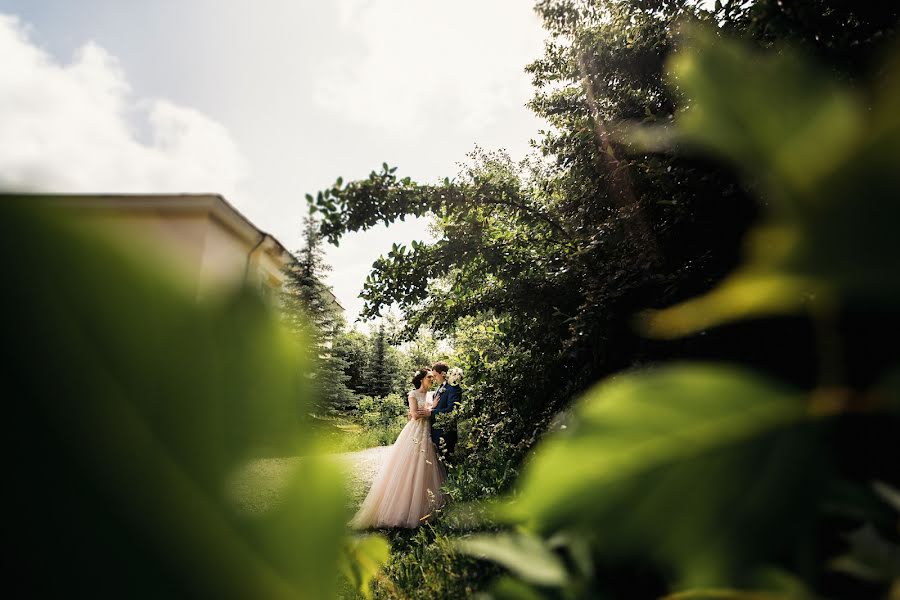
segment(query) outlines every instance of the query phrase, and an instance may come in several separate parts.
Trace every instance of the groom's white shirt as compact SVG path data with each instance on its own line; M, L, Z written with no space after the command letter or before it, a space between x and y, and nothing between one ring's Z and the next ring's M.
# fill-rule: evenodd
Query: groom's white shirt
M438 388L433 392L433 397L437 397L441 395L445 390L446 392L446 385L447 385L446 381L442 383L438 386Z

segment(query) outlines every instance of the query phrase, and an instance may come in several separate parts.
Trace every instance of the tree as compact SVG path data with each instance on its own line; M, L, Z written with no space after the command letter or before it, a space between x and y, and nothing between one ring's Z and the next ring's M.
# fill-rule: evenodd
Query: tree
M673 14L653 14L622 2L578 14L559 13L564 9L544 2L539 8L553 34L546 56L529 67L538 90L531 107L554 126L537 147L542 154L517 165L504 153L475 150L458 176L439 185L418 185L386 165L363 181L337 184L313 203L323 214L322 234L336 242L344 232L359 230L409 214L434 214L439 238L435 244L412 243L410 248L398 245L376 262L363 290L366 316L378 316L383 307L397 302L408 322L410 334L424 324L447 334L465 317L482 313L501 317L504 341L509 348L529 348L536 362L520 366L535 375L519 390L508 390L521 399L514 410L524 412L528 421L548 417L577 391L601 376L649 355L659 346L641 341L630 329L630 316L637 310L674 302L708 287L737 260L739 236L756 210L730 172L715 165L650 155L630 156L628 147L602 124L633 118L666 120L674 111L674 100L661 81L662 59L670 46L665 32ZM447 293L430 297L432 282L419 277L424 268L447 274L440 283ZM585 67L596 89L583 85ZM626 45L623 36L641 42Z
M680 336L742 320L792 314L815 325L818 344L806 349L821 366L813 385L804 390L742 366L711 361L687 362L617 375L588 392L567 420L569 430L548 438L523 471L522 484L505 509L492 512L517 529L497 536L471 536L458 543L462 552L491 557L522 579L517 586L506 580L503 587L525 597L556 588L550 597L793 597L888 598L900 585L900 539L896 525L900 507L900 476L891 458L900 452L900 383L896 334L900 320L900 242L895 229L900 217L900 118L900 54L894 54L884 77L852 86L789 51L764 53L723 37L717 29L693 26L683 35L688 44L669 61L671 75L690 92L691 106L680 112L674 130L646 132L640 139L677 151L687 143L737 165L745 175L765 181L767 210L748 235L745 261L712 291L640 319L650 336ZM550 569L539 579L521 565L540 561ZM582 556L577 567L559 557ZM868 335L860 337L859 324L867 324Z
M370 339L366 334L356 331L346 331L336 336L333 345L332 352L343 360L346 366L344 371L348 378L346 384L352 391L358 394L366 394L370 390L365 378L368 371L368 361L370 345Z
M364 378L365 394L375 397L383 397L394 391L394 384L399 368L399 363L396 350L389 343L385 329L385 325L381 323L374 335L370 336L369 354Z
M537 91L529 106L552 125L535 144L540 155L516 165L504 153L475 150L458 176L437 185L419 185L386 164L363 180L336 184L310 201L322 215L321 234L336 243L345 232L361 230L408 215L434 215L438 242L395 246L375 263L363 289L366 317L380 316L383 307L397 303L408 322L407 336L424 324L447 334L465 317L482 313L501 317L504 341L510 348L529 348L537 359L534 374L516 407L531 420L548 417L593 380L630 365L683 354L755 348L754 343L711 336L664 343L645 340L632 330L632 317L641 310L666 306L708 290L739 262L740 240L759 212L753 181L741 181L731 168L717 161L680 152L661 154L634 147L627 139L624 123L665 124L686 101L677 88L665 85L665 58L675 46L671 33L687 16L759 37L761 46L773 43L766 22L778 21L787 38L813 48L826 46L837 67L848 63L835 58L871 52L879 36L891 35L896 27L897 8L862 11L842 2L828 3L828 40L816 40L825 29L803 26L796 10L782 17L775 2L721 3L712 11L695 1L581 0L544 0L536 6L550 35L544 56L527 67ZM425 269L446 274L439 283L447 293L428 295L435 283L418 276ZM784 353L760 353L761 360L780 365L793 349L784 344ZM841 25L862 22L841 38ZM796 380L806 378L805 365L797 365Z
M803 388L814 378L809 327L801 318L769 319L702 330L677 341L650 340L634 333L634 316L646 309L663 308L712 289L740 262L742 237L771 201L762 178L743 175L715 155L700 158L686 146L659 152L632 143L628 133L637 125L666 125L693 100L677 81L666 84L666 58L679 44L673 34L683 20L696 19L747 39L760 48L794 44L843 79L856 79L869 71L883 41L896 37L898 7L827 0L788 3L774 0L708 2L681 0L541 0L536 7L549 34L544 55L527 67L536 88L530 107L551 125L535 141L536 154L518 165L502 152L474 151L458 176L435 185L420 185L386 164L363 180L336 184L310 201L322 215L322 234L336 244L343 234L412 215L432 215L439 238L432 244L396 245L376 262L363 290L366 316L376 316L395 302L405 314L408 336L424 325L459 339L460 359L467 362L467 410L461 438L467 453L454 484L466 500L508 486L519 463L558 410L601 376L639 365L690 356L714 356L765 367ZM437 282L422 280L422 271L443 273Z
M444 360L448 358L439 352L437 341L432 333L426 329L422 329L414 335L412 340L402 344L397 349L397 353L399 365L397 374L392 388L404 398L410 388L412 375L416 369L423 367L429 367L438 360ZM398 328L397 335L402 337L402 332Z
M341 354L333 351L334 342L344 327L343 318L329 288L322 280L331 267L325 262L318 222L310 215L304 222L304 247L294 254L294 261L287 269L287 276L283 300L284 317L292 331L309 339L310 364L315 365L310 374L316 394L323 406L333 409L345 409L352 405L352 392L346 387L348 364Z

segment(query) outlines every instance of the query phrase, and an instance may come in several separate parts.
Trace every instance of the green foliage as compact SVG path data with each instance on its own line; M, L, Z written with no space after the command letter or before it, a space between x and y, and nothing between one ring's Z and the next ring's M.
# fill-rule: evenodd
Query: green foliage
M900 18L900 6L893 3L862 3L828 0L809 0L787 3L776 0L757 0L751 3L722 2L716 12L717 19L725 29L750 37L766 48L777 47L783 40L787 40L805 55L813 57L818 64L830 65L832 74L843 80L865 79L881 58L884 43L895 35Z
M781 555L785 548L801 548L817 514L807 509L822 495L828 456L819 426L813 422L805 396L735 368L685 364L653 372L641 372L612 379L584 397L577 408L570 428L544 443L523 474L520 493L504 517L519 520L545 536L565 530L574 539L589 531L592 550L601 559L650 560L673 572L681 585L720 585L744 582L755 567Z
M349 544L349 549L346 554L350 559L342 562L341 567L344 575L366 599L372 598L370 584L383 565L388 561L390 548L388 542L380 536L370 535L353 537Z
M712 292L652 318L647 328L661 335L679 335L747 316L808 309L813 313L829 312L837 305L856 302L895 303L900 297L895 271L900 242L892 227L900 218L900 207L894 200L900 193L900 183L895 166L900 148L896 142L900 129L896 108L898 91L889 84L866 97L810 69L786 52L755 61L752 70L744 68L749 59L738 48L718 42L714 34L695 34L691 50L672 59L673 74L692 96L692 106L679 121L676 140L706 148L734 161L750 174L763 173L770 203L767 218L750 233L745 264ZM884 73L888 81L897 80L900 70L893 64ZM723 99L720 94L723 84L734 93ZM764 100L778 104L779 111L770 110Z
M364 390L366 394L382 397L387 395L393 391L398 392L406 392L405 386L398 390L396 384L400 380L404 379L400 372L401 359L397 351L390 343L383 322L374 334L369 337L369 353L366 363L366 369L364 373Z
M897 480L896 468L877 461L896 453L900 427L896 382L897 351L890 349L878 362L887 367L871 386L833 387L835 374L825 370L813 391L794 389L740 367L687 363L615 376L581 399L565 429L547 438L527 464L517 494L493 512L497 518L520 524L525 533L475 537L474 547L463 537L458 547L499 562L524 581L503 580L497 596L513 584L536 596L659 595L681 589L679 597L751 597L759 593L801 597L834 591L828 583L840 582L841 597L883 597L900 583L896 515L883 519L884 503L896 503L895 488L876 483L883 504L855 491L859 475ZM852 94L791 56L760 57L738 43L722 40L709 30L693 29L670 68L690 104L672 137L724 155L766 182L771 211L750 239L766 237L722 289L751 271L792 286L776 289L795 306L811 305L813 319L845 306L886 305L898 312L896 261L900 250L888 224L896 224L900 151L896 112L888 109L900 103L900 72L889 68L871 95L871 110L860 109ZM757 281L745 281L740 296L713 291L708 297L660 313L654 323L664 334L679 334L772 308L773 290ZM551 549L569 558L567 576L536 581L521 575L531 561L546 565ZM882 456L860 455L842 441L845 430L863 426ZM638 568L654 586L650 592L616 576ZM825 365L835 365L833 344L819 346ZM832 519L837 511L850 518L856 529L847 533L847 522ZM836 570L857 578L835 580ZM773 228L791 243L780 245ZM809 163L813 150L822 162Z
M374 597L381 599L407 598L418 600L429 600L435 598L471 598L477 591L477 582L497 573L498 569L492 565L458 553L448 527L442 524L430 524L411 531L396 531L389 534L391 541L391 557L374 586Z
M543 364L542 355L530 348L512 345L507 341L504 333L508 320L481 314L462 319L457 325L454 340L454 355L449 359L450 364L461 367L465 373L463 401L454 411L459 433L459 440L451 479L446 489L455 500L471 500L493 496L507 489L516 478L522 457L535 442L539 432L547 425L543 417L538 419L523 400L548 388L548 374Z
M458 541L456 546L460 552L494 561L506 568L524 581L538 585L551 586L559 586L565 583L567 575L563 560L543 543L542 539L527 533L517 532L494 535L471 536Z
M397 395L405 397L411 386L412 373L421 366L432 364L438 356L436 342L431 335L424 333L406 347L396 344L396 330L398 326L395 320L388 319L368 334L358 331L347 331L336 336L332 350L333 354L340 358L345 366L344 372L348 379L347 384L356 395L382 397L389 395ZM380 432L377 437L381 439L391 427ZM353 407L360 401L357 397Z
M411 373L419 366L430 366L436 362L440 358L447 358L440 356L437 341L432 332L425 330L419 332L410 343L407 348L405 353L407 357L407 365L411 367L405 371Z
M872 524L868 523L846 536L849 548L847 553L836 558L830 563L832 568L862 580L885 585L900 579L900 544L886 540ZM892 504L895 510L900 511L900 506L896 502L898 491L883 484L876 488L885 496L888 503Z
M368 393L368 386L365 378L370 350L370 337L361 332L351 330L339 334L335 337L331 351L342 360L345 365L345 373L348 378L346 384L354 393L363 394Z
M2 301L7 318L2 374L12 426L5 438L10 464L10 520L5 539L16 549L9 567L33 595L113 597L332 598L347 517L341 481L333 468L305 459L284 489L284 502L261 515L247 516L230 499L226 482L247 459L268 454L304 454L312 440L302 416L313 401L302 373L303 351L283 330L266 304L249 290L239 290L198 304L190 286L173 280L151 263L52 213L42 198L3 197L0 203L0 246L10 259L0 266L5 291Z
M393 387L396 392L405 395L411 388L411 381L413 373L418 369L424 367L429 367L439 360L447 361L449 359L444 348L439 348L439 341L429 329L420 329L408 343L399 345L398 350L399 365ZM395 329L394 339L402 338L401 328L402 326L398 323Z
M404 313L408 338L426 327L438 336L457 335L470 317L497 319L497 341L505 369L472 370L473 407L485 425L496 425L502 410L496 398L514 398L507 427L510 439L533 441L552 414L597 378L652 354L655 346L634 336L628 320L637 309L668 305L706 289L736 261L736 235L744 229L755 209L732 175L720 166L656 155L629 156L627 146L604 133L599 141L595 115L610 119L639 118L652 122L667 120L676 103L662 83L663 59L669 48L668 26L685 9L666 6L655 12L631 3L610 3L602 10L576 10L546 2L538 6L552 37L546 57L529 67L538 90L532 108L554 126L542 134L541 155L516 164L503 152L474 151L457 176L433 185L421 185L385 167L364 180L338 183L310 201L322 219L321 234L334 243L347 232L361 230L408 215L433 215L438 241L396 246L375 262L363 290L366 317L374 317L395 303ZM598 87L588 92L583 84L585 67ZM519 459L530 444L512 443ZM421 273L438 273L440 278L424 278ZM509 376L515 371L529 373L529 377Z
M321 416L316 414L312 419L311 424L319 441L319 448L320 452L335 454L359 451L384 444L383 439L387 434L380 430L369 429L365 427L355 419L352 412L333 414Z
M397 246L376 262L363 291L368 317L395 303L404 311L409 337L424 325L453 339L456 361L467 370L466 401L460 409L460 451L447 490L456 501L487 497L507 489L543 431L560 426L556 413L601 377L620 370L680 356L731 357L789 376L799 397L809 398L807 364L818 362L822 385L842 382L842 370L865 382L854 393L828 387L812 405L866 406L872 378L896 355L860 345L859 314L846 318L832 287L835 274L851 282L856 310L873 313L867 331L878 331L878 314L896 324L896 310L871 283L896 257L896 241L887 237L896 219L890 173L897 173L892 135L870 139L874 99L890 92L844 87L890 69L871 64L882 41L896 35L898 8L827 0L730 2L614 0L542 0L536 6L549 35L543 56L527 67L537 91L529 106L550 125L534 144L540 154L516 165L504 153L475 150L456 177L422 186L385 165L360 182L340 182L310 201L323 217L322 231L330 240L411 214L433 216L438 242ZM781 556L778 562L803 571L796 576L753 568L755 543L731 565L683 564L669 553L601 553L591 540L561 532L545 540L576 574L563 589L540 588L506 577L492 590L498 595L652 597L669 591L677 577L693 581L705 572L738 573L747 586L801 595L830 557L815 556L805 566ZM691 18L746 38L751 45L779 48L785 40L823 61L824 77L789 55L756 61L711 42L689 61L691 43L671 36L677 24ZM874 449L883 453L891 423L840 420L826 449L846 448L836 462L860 481L878 469L861 458ZM634 314L673 305L707 293L740 263L742 238L762 210L764 223L750 238L751 256L734 276L753 274L725 298L652 314L641 323L666 343L638 337L632 329ZM697 116L691 135L654 136L654 147L622 133L640 125L665 125L677 116L682 124ZM817 312L812 326L803 320L738 322L745 316L788 312L801 305ZM832 176L844 152L862 168ZM819 190L838 202L803 204ZM837 550L836 529L828 522L826 548ZM667 62L671 50L682 46L681 63ZM411 577L402 576L403 592L416 589ZM764 390L771 377L749 375ZM708 115L693 109L711 102L716 106ZM860 211L849 201L864 190ZM437 281L423 279L422 272L441 274ZM814 334L815 356L804 342ZM671 64L680 79L666 79ZM730 320L732 328L707 329ZM863 442L851 437L860 427ZM722 591L740 597L740 588ZM690 593L715 595L715 589Z
M379 445L389 445L393 443L402 428L406 423L408 419L409 408L406 400L398 395L393 393L385 396L364 396L359 399L357 418L367 431L375 434Z
M397 394L390 394L382 397L376 397L364 396L359 400L358 409L360 418L364 424L374 427L384 427L396 425L398 418L406 416L409 411L407 402Z
M333 409L346 409L353 405L352 391L347 387L349 364L345 357L332 349L344 327L343 317L330 289L322 280L330 268L324 261L324 253L316 219L310 216L305 221L304 232L305 246L294 255L294 262L287 267L285 287L282 297L282 312L284 321L293 332L312 341L306 348L308 353L307 362L312 367L307 374L321 406Z

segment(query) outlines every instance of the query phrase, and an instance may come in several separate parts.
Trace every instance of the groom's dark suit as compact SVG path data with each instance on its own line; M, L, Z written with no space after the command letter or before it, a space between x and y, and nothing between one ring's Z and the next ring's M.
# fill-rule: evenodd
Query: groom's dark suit
M435 396L437 400L432 411L430 418L432 440L437 447L439 454L451 454L453 451L457 442L457 431L455 425L447 427L447 429L434 429L435 418L437 414L448 413L454 410L456 404L460 402L462 397L462 388L458 385L451 385L445 382L435 392Z

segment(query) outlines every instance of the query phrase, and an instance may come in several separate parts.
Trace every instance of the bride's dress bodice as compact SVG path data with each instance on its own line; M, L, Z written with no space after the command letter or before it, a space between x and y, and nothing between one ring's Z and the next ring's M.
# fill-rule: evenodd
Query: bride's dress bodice
M429 406L431 402L433 396L433 392L419 392L414 390L410 393L414 396L418 408L421 409Z

